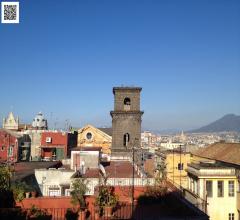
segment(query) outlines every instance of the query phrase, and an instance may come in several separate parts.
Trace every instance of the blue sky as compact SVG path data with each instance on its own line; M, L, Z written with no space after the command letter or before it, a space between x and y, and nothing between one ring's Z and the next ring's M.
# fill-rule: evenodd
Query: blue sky
M162 130L175 128L184 129L196 128L214 120L228 113L240 114L240 12L240 1L202 0L139 1L115 0L102 1L64 0L34 0L20 1L20 25L0 24L0 101L0 118L4 117L11 110L20 117L21 121L30 122L36 113L41 110L52 123L57 120L58 126L62 126L67 118L75 126L82 126L88 123L98 126L111 126L111 118L108 112L113 109L113 100L112 87L122 85L134 85L143 87L141 107L145 112L143 119L143 128L148 129Z

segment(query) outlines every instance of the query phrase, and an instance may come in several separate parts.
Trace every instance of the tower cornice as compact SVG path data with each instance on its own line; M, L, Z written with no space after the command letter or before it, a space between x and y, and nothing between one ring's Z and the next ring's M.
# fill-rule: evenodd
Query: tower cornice
M136 91L141 92L142 88L140 87L113 87L113 94L115 94L115 91L127 91L131 92L135 90Z

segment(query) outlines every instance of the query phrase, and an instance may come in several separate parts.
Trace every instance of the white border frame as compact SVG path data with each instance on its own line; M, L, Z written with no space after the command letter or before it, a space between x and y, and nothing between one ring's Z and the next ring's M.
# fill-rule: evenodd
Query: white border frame
M1 2L1 23L15 24L19 23L19 2ZM16 5L17 7L16 16L16 20L4 20L4 6L7 5Z

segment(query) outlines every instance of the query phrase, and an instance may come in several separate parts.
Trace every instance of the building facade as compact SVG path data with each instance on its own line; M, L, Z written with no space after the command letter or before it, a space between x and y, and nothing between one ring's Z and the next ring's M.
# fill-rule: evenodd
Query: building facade
M74 132L74 134L65 132L53 131L47 131L42 133L41 138L41 158L48 161L51 160L60 160L66 158L70 153L70 148L75 147L74 145L75 145L77 140L77 136Z
M234 220L240 218L240 198L239 194L240 186L240 143L230 143L220 142L212 144L205 148L202 148L192 153L191 163L189 164L187 169L188 177L188 188L184 191L185 198L209 215L211 220Z
M2 162L6 162L29 161L30 159L30 140L28 136L26 135L22 135L16 132L5 129L0 129L0 161Z
M101 130L101 128L95 128L95 127L91 125L87 125L82 128L78 130L78 141L77 146L80 147L90 147L88 148L97 147L101 147L103 155L104 154L109 155L111 154L111 150L112 138L109 133L103 132L108 129L105 129Z
M200 209L209 215L211 220L223 220L227 219L230 220L239 219L239 214L237 208L238 183L237 172L234 167L228 167L219 163L213 161L211 162L201 162L197 164L193 163L189 164L187 171L189 179L188 189L185 193L186 198L190 201Z
M140 109L140 93L142 89L139 87L113 87L114 101L114 111L110 111L112 118L112 153L116 153L125 152L134 145L134 147L139 147L140 149L141 143L141 126L142 116L143 112Z
M13 112L10 112L7 118L3 118L3 121L2 128L9 130L18 130L19 128L19 118L17 117L15 118L13 114Z
M164 164L165 166L166 176L169 181L173 183L176 187L181 188L187 188L188 186L188 176L186 170L187 166L191 161L191 154L188 152L186 152L178 150L166 150L168 151L161 152L157 152L156 155L156 166L158 166L158 164Z
M29 136L31 144L30 156L30 160L33 161L40 161L41 159L41 137L44 130L29 129L31 130L26 130L21 132L21 134L24 134Z

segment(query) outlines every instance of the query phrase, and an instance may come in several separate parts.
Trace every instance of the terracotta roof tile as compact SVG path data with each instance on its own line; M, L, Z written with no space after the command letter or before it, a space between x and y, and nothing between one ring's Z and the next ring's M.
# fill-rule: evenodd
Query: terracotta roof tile
M212 144L205 148L200 149L192 154L198 156L200 157L204 157L210 159L212 159L229 163L233 164L240 165L240 143L232 143L218 142L220 143L216 143Z
M110 136L112 136L112 128L97 128L100 130Z
M111 161L109 165L105 165L104 167L106 172L109 176L109 178L115 178L113 177L122 178L131 178L132 176L132 165L130 162L126 161ZM83 176L90 178L98 178L99 176L99 170L97 169L90 169L88 170L87 170L85 175ZM141 177L135 172L134 174L136 178L139 177L137 178Z

